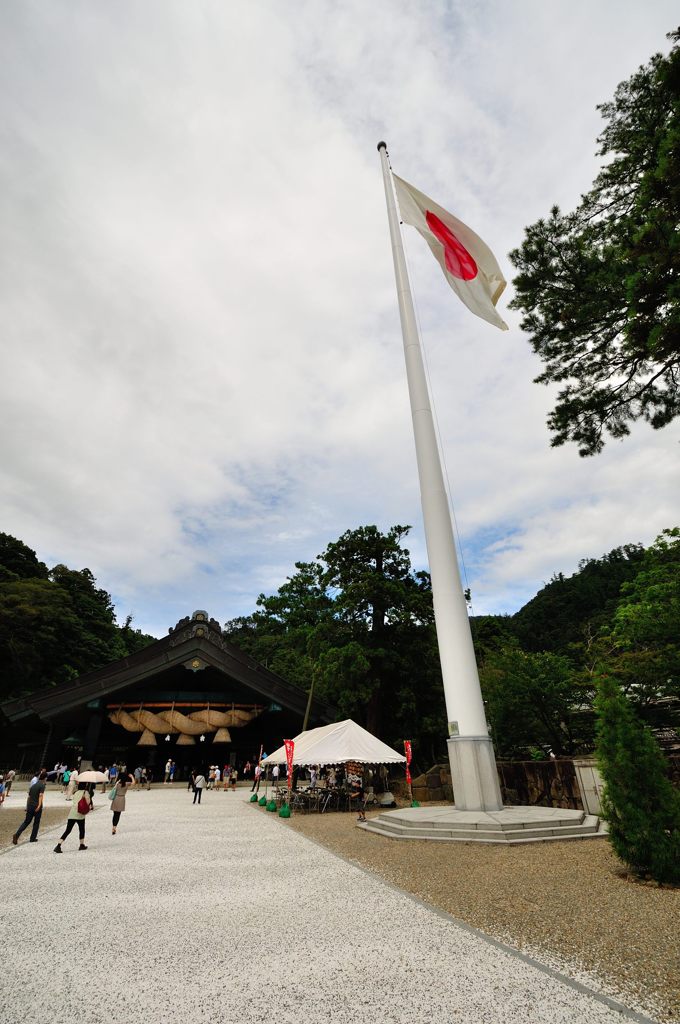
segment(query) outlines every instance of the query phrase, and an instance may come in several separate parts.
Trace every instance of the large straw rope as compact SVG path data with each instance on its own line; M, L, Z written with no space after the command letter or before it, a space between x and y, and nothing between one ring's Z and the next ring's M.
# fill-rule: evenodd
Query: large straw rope
M206 731L206 725L199 722L194 721L187 716L175 710L161 712L158 717L166 723L172 726L179 732L185 735L198 735Z
M133 732L142 732L143 728L135 718L122 709L110 713L108 717L113 723L121 726L128 731Z
M238 709L233 709L227 712L221 712L208 709L194 712L187 716L173 709L156 714L143 708L130 713L120 708L108 715L111 722L121 726L128 731L138 733L147 730L155 734L177 734L191 736L229 726L236 727L242 726L256 717L257 712L250 712Z
M122 725L127 731L136 732L141 732L146 729L156 734L174 734L184 731L179 727L180 723L174 724L163 717L146 710L137 710L131 713L119 709L109 714L110 720L115 724ZM193 733L195 728L189 728L186 732ZM190 723L192 727L196 723ZM199 727L198 732L202 731Z
M199 711L191 712L188 717L194 721L202 723L213 728L228 727L238 727L246 724L255 717L255 713L237 709L233 709L227 712L222 712L209 709Z

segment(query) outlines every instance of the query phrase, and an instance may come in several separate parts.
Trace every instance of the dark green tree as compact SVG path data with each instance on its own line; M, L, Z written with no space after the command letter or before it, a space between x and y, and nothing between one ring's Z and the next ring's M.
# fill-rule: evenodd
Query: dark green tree
M0 698L3 699L65 683L81 674L118 659L152 642L153 638L131 628L131 619L121 629L117 626L111 596L99 586L89 569L77 571L60 564L49 570L24 543L8 535L0 534Z
M603 676L599 681L596 699L597 721L597 756L605 785L603 797L603 813L609 827L609 839L616 854L628 867L641 876L649 875L660 882L680 882L680 793L673 788L667 776L664 758L649 729L644 726L612 677Z
M0 533L0 582L21 579L48 579L48 573L47 566L38 560L36 553L21 541L8 534Z
M316 694L336 705L342 714L355 719L392 744L404 738L414 739L428 764L437 759L446 720L435 636L429 575L412 571L408 552L402 545L409 528L396 525L384 534L372 525L345 532L311 563L296 563L297 572L272 596L259 595L257 612L226 624L229 637L252 655L306 691L314 680Z
M128 615L122 627L119 627L120 635L123 645L125 654L130 655L135 653L152 643L157 639L149 634L145 634L142 630L132 627L133 615Z
M368 729L377 734L382 732L384 705L394 697L396 685L404 667L404 635L410 624L432 623L433 617L429 577L412 574L409 552L401 545L410 528L396 525L384 535L373 525L346 532L319 557L323 565L322 581L335 597L335 613L363 651L353 670L352 689L356 696L354 705L357 712L360 708ZM332 687L336 674L330 672L324 675L328 686Z
M514 643L491 652L485 658L480 671L482 690L497 755L504 757L528 757L533 750L541 750L547 758L550 751L556 756L570 756L592 743L592 724L588 715L584 715L593 699L590 682L566 657L546 652L534 653L523 650Z
M548 420L553 447L574 440L582 456L601 452L607 433L618 439L630 433L630 423L642 417L655 429L667 425L680 411L680 158L680 33L670 34L673 44L668 56L658 54L618 87L613 100L599 107L607 125L598 140L604 167L574 213L564 214L555 206L548 217L527 228L524 243L509 256L518 269L512 306L523 312L522 326L546 367L535 382L564 384Z
M622 586L620 599L608 629L604 630L600 642L600 664L619 684L648 724L659 726L680 722L680 529L665 530L646 551L634 578Z
M33 579L0 582L0 700L68 681L78 673L64 656L64 648L72 646L72 637L78 633L79 626L70 597L66 592L47 580Z

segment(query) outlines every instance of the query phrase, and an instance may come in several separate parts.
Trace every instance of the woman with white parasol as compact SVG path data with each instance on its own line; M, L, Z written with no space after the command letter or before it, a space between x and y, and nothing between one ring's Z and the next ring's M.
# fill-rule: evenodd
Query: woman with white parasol
M54 853L62 853L61 846L76 824L78 825L80 843L79 851L87 850L85 843L85 818L92 807L92 799L91 790L97 782L106 781L106 775L101 772L90 770L79 773L77 777L77 788L72 798L72 805L68 816L66 828L54 849Z

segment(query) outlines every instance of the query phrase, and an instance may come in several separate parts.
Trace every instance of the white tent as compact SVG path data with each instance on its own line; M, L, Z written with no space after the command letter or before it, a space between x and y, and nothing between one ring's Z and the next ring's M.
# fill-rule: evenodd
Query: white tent
M301 766L310 765L329 765L352 761L368 764L386 764L405 763L406 758L388 746L351 720L346 720L341 722L305 731L294 738L294 749L293 764ZM263 764L285 764L287 759L284 745L263 759Z

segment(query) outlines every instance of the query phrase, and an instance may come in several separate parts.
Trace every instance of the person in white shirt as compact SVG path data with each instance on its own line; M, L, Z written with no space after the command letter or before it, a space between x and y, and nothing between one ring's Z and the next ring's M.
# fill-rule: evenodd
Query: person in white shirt
M274 764L272 771L272 777L273 785L275 786L278 784L280 772L280 768L278 764Z
M200 772L195 776L194 783L194 795L193 804L201 803L202 790L206 785L206 780L204 775Z

